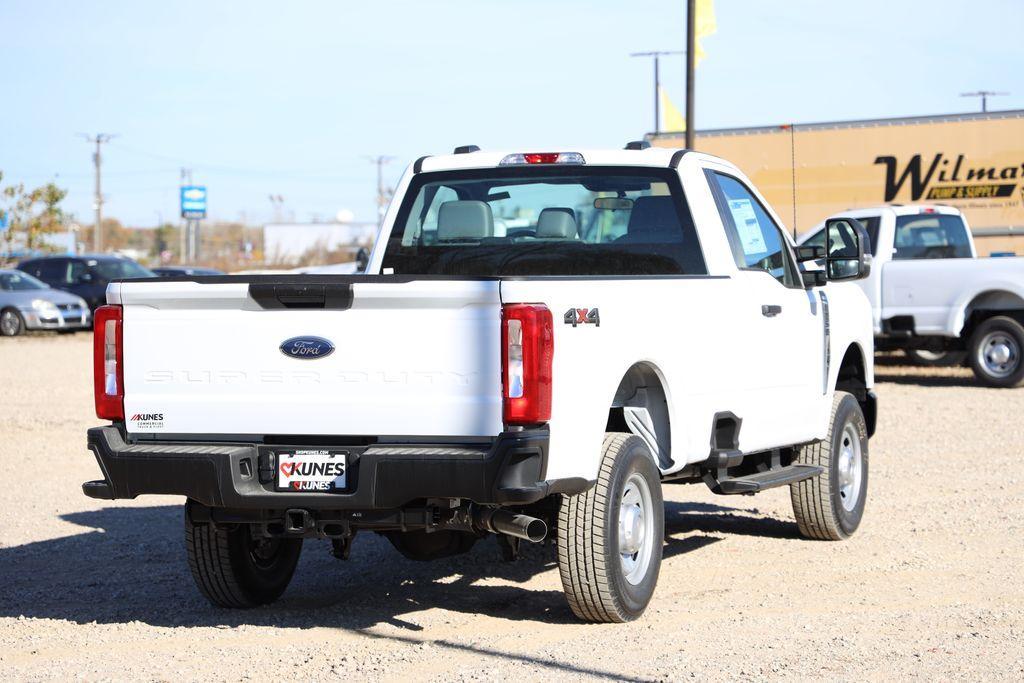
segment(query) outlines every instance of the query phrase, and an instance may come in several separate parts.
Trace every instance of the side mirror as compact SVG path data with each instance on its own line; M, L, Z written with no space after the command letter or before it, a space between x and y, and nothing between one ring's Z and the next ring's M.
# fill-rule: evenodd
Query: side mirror
M824 259L826 256L825 247L816 245L795 246L797 261L802 262Z
M869 238L862 224L856 218L838 217L826 220L826 250L825 261L827 278L831 281L850 281L862 279L870 274L870 266L864 251Z
M357 267L360 272L364 272L369 264L369 251L364 247L360 247L356 254L355 260Z
M802 283L805 289L809 289L826 285L828 281L828 278L824 270L807 270L801 272Z

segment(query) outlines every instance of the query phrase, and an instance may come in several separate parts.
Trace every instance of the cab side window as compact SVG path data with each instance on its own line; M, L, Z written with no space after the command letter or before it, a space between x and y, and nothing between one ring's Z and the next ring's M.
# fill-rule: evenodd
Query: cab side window
M29 273L49 284L63 284L65 277L66 259L49 259L35 263Z
M751 191L735 178L721 173L709 172L709 179L737 266L746 270L764 270L786 286L799 287L799 273L780 229Z
M85 265L81 261L73 260L68 262L65 281L68 284L77 284L82 276L87 272Z
M805 245L810 246L819 246L823 248L826 246L826 238L825 231L823 228L802 243Z
M857 218L865 229L868 236L868 242L864 246L865 253L875 255L875 246L878 238L880 222L880 217L876 216L869 216ZM805 240L801 244L809 246L817 246L826 247L826 236L823 228Z

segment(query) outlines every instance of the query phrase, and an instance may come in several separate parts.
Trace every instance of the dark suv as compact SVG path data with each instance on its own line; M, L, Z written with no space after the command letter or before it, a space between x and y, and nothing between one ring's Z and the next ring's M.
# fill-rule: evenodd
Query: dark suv
M92 311L105 303L105 291L110 281L121 279L131 279L155 277L154 273L130 259L113 255L82 255L80 256L54 256L31 259L18 264L18 269L28 273L52 287L73 293L85 299Z

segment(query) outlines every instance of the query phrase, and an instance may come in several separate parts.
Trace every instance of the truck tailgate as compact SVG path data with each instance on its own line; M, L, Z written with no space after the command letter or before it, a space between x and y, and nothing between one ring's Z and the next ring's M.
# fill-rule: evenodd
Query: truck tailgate
M225 278L215 281L126 282L110 286L107 301L123 305L125 414L128 433L138 436L263 435L457 436L478 437L498 435L502 428L499 282L483 280L431 280L407 281L357 277L318 278L281 276L268 279ZM281 308L250 292L250 284L272 292L313 282L330 283L330 291L343 293L341 308ZM334 351L314 358L300 358L283 352L282 343L297 337L319 337L332 343Z

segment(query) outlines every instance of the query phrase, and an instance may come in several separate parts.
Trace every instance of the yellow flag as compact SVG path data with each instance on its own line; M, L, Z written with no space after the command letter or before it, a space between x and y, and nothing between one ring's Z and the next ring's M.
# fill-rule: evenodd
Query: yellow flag
M702 39L717 32L717 24L714 9L713 0L696 0L695 11L695 65L699 65L702 59L706 56L701 43Z
M658 90L662 121L661 132L685 132L686 128L685 118L670 100L664 88L659 86Z

